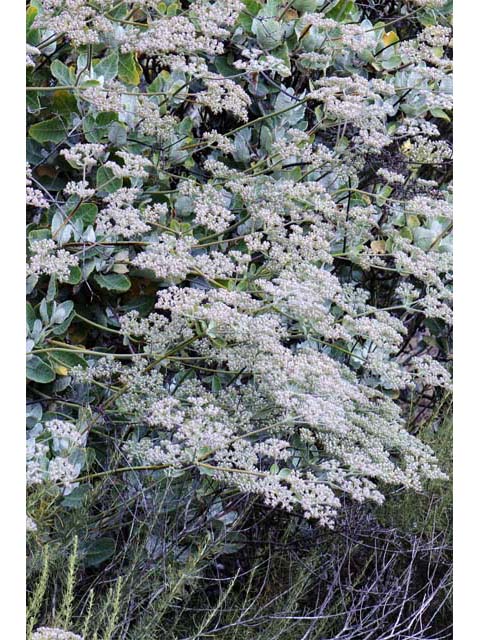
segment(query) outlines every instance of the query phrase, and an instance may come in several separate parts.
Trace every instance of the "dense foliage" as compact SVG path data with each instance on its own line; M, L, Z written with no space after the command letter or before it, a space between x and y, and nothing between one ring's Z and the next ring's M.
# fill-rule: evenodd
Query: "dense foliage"
M27 380L27 521L29 553L28 635L36 640L187 638L372 638L449 638L449 501L448 492L451 377L451 2L443 0L290 0L136 0L31 0L27 5ZM444 499L434 498L439 483Z

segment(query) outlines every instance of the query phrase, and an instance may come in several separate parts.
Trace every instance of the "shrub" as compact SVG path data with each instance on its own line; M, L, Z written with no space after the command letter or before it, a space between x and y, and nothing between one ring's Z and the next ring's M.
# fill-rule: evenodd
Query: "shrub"
M140 546L162 544L170 562L186 553L184 562L212 562L230 545L238 545L236 525L262 504L331 528L353 502L382 504L391 487L419 490L447 477L418 430L419 422L443 409L450 395L451 275L451 3L440 0L398 0L378 5L347 0L114 1L32 0L27 7L27 201L28 205L27 326L27 441L28 527L38 551L46 543L62 557L74 533L79 537L78 559L86 567L115 565L116 576L136 575L145 559ZM208 541L201 537L209 522L214 531ZM182 594L198 568L178 586ZM166 608L179 596L173 587Z

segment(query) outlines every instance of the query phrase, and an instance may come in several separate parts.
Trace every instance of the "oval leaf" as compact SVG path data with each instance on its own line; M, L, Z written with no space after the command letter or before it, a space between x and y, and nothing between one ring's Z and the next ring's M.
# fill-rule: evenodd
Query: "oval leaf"
M100 274L96 274L94 278L97 284L101 287L108 290L122 292L128 291L131 287L131 283L128 277L120 274L110 274L106 275Z

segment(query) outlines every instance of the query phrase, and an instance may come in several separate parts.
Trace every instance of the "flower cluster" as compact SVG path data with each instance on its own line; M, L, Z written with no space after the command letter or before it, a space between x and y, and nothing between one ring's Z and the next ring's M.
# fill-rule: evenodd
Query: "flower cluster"
M43 194L39 189L32 187L32 174L31 169L29 164L27 162L26 175L26 202L27 206L37 207L43 209L48 209L50 205Z
M138 466L146 473L137 477L147 495L151 476L186 475L258 496L267 506L293 510L331 527L344 497L381 504L386 484L420 490L426 481L444 478L431 449L414 436L410 407L427 397L440 404L451 391L450 328L452 319L451 204L451 32L445 3L434 0L398 1L399 20L372 24L360 3L266 2L195 0L189 2L42 0L35 3L27 50L31 89L27 181L29 212L29 382L47 386L48 415L29 426L27 475L30 492L57 484L67 494L88 462L103 474ZM37 91L46 74L55 91ZM92 433L95 453L84 455Z
M70 268L78 265L78 258L65 249L58 249L56 242L52 239L45 239L43 240L35 240L31 242L31 248L32 254L30 261L27 265L27 275L33 275L38 276L43 274L50 275L54 275L61 281L67 280L70 272Z
M83 640L83 637L75 633L60 629L56 628L46 627L40 627L32 634L32 640Z
M28 432L27 447L27 473L26 482L28 487L46 483L59 486L65 495L71 492L83 465L86 440L86 433L82 433L76 424L64 420L56 419L46 420L43 425L40 421Z

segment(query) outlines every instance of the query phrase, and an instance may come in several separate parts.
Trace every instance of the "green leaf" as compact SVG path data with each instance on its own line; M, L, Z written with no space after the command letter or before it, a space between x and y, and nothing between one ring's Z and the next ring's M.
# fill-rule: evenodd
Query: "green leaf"
M78 208L73 217L74 221L78 220L82 221L85 227L94 223L98 212L98 208L95 204L91 203L82 203Z
M58 143L66 138L67 134L63 120L57 116L55 117L32 125L29 130L29 135L35 140L41 143L50 142Z
M252 31L256 36L258 42L262 48L268 51L273 49L281 45L284 33L284 24L278 22L274 19L266 19L260 20L255 18L252 23Z
M26 11L26 25L27 31L30 29L36 17L38 12L37 8L33 6L29 6Z
M215 59L215 66L219 73L226 77L232 76L238 74L238 70L229 63L227 56L217 56Z
M100 538L88 545L85 556L85 560L86 566L98 566L110 558L114 554L115 548L115 541L111 538L104 537L106 538Z
M81 356L73 351L55 350L49 354L52 359L57 362L63 365L69 369L76 366L88 367L86 360Z
M212 378L212 390L213 392L217 392L221 391L222 387L222 383L220 378L219 376L215 374Z
M66 331L70 325L73 320L74 316L74 314L70 314L64 321L57 325L52 329L52 333L55 335L63 335Z
M112 123L118 121L118 115L114 112L100 112L97 116L89 115L85 118L83 128L85 136L88 142L100 143L104 139L108 138L110 127Z
M190 231L191 227L191 226L188 222L184 223L180 222L173 218L170 222L169 226L174 232L179 234L181 235Z
M291 69L290 58L289 51L286 43L283 43L283 45L272 52L273 56L281 60L288 69ZM287 77L288 74L281 73L282 77Z
M119 62L118 55L116 51L102 59L96 64L94 64L94 70L96 78L98 78L102 75L105 81L111 81L117 76L118 72Z
M31 2L30 5L26 11L26 42L36 47L43 39L41 31L37 28L33 28L33 24L36 17L38 15L39 7L33 6L33 2ZM51 55L51 51L46 54ZM47 50L51 47L47 46Z
M172 16L176 15L180 8L177 2L174 2L167 7L166 15L168 16Z
M47 292L46 301L48 302L52 302L57 297L58 293L57 280L56 275L52 274L49 281Z
M377 193L376 200L377 205L381 207L382 206L387 202L388 198L392 192L393 191L392 187L388 185L384 185L379 189L377 189Z
M430 111L431 115L437 118L443 119L450 123L451 119L448 115L443 109L439 108L431 108Z
M134 310L138 311L143 316L153 311L155 304L156 300L151 296L144 295L140 296L135 295L130 302L128 302L120 307L120 310L125 313L129 311Z
M402 60L400 56L400 55L395 54L384 60L383 59L381 63L383 68L387 70L391 70L396 68L400 66L402 64Z
M59 324L63 323L66 318L70 316L74 309L74 304L72 300L68 300L58 305L54 305L51 312L50 319L52 323Z
M77 100L73 94L67 90L58 89L60 90L54 92L53 97L53 105L55 110L65 118L67 118L72 114L78 112Z
M113 291L124 292L129 290L131 286L131 282L128 277L120 274L110 274L106 275L100 274L96 274L94 278L97 284L101 287L105 289Z
M43 151L43 147L37 142L31 138L27 138L26 143L26 158L28 162L32 165L38 165L42 164L44 160Z
M27 323L30 329L33 327L33 324L36 318L36 315L32 306L28 301L26 304L26 315Z
M50 70L53 76L63 85L73 85L75 82L75 75L73 71L66 65L59 60L54 60L50 66Z
M181 122L178 127L178 132L181 136L190 134L192 130L194 123L191 117L187 116L181 121Z
M128 84L139 85L142 74L142 68L139 64L133 52L130 52L126 54L120 54L118 62L118 77L124 82Z
M407 227L403 227L399 232L401 237L405 238L410 241L413 241L413 234L411 230Z
M39 96L39 92L28 91L26 97L27 110L31 113L38 111L41 107Z
M36 355L32 355L27 361L26 370L26 376L29 380L45 384L51 382L55 379L55 374L53 370L46 362Z
M86 496L90 490L89 486L85 484L77 487L69 494L64 498L60 504L64 507L69 508L75 509L81 507L84 501Z
M114 6L108 10L109 17L111 17L117 20L121 20L126 19L130 12L130 8L128 3L122 2L115 3L117 4L112 3Z
M162 73L158 74L147 88L147 93L156 93L165 92L165 78L164 76Z
M420 221L417 215L407 215L406 218L406 222L408 227L411 228L415 228L420 226Z
M238 19L239 23L243 29L247 32L251 32L252 21L252 17L247 14L248 13L242 12L241 12Z
M110 126L108 134L108 139L114 146L119 147L127 143L127 129L125 125L119 122L113 122Z
M233 531L228 536L222 550L224 554L236 553L244 547L246 543L246 537L241 533Z
M74 267L71 267L68 279L65 281L69 284L75 285L79 283L81 281L82 277L82 273L81 269L77 266L72 266Z
M293 4L293 8L299 11L304 12L314 12L316 9L318 4L318 0L294 0Z
M203 466L199 466L199 471L200 475L213 476L217 473L216 469L214 469L207 467Z
M116 191L121 188L123 183L122 178L115 177L111 169L102 166L98 169L96 177L96 186L99 191L104 191L108 193L112 193Z
M341 22L347 17L351 17L349 15L355 7L355 3L351 0L339 0L331 10L326 13L326 16L331 19Z
M46 228L47 229L43 228L44 229L32 229L28 234L28 239L31 244L33 241L47 239L51 238L51 234L50 229Z

